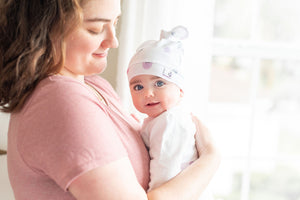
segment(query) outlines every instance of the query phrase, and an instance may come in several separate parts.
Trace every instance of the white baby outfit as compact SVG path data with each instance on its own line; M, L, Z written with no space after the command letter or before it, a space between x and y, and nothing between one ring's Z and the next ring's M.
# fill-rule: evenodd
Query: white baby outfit
M149 151L150 157L150 177L149 190L154 189L174 177L194 161L197 159L198 155L195 145L195 140L194 136L196 129L191 117L191 113L187 112L183 105L178 105L166 111L155 118L149 117L144 120L141 132L142 137ZM208 189L204 191L199 200L213 200L212 195Z
M150 190L158 186L172 178L189 165L195 160L197 159L197 151L195 147L195 142L194 135L196 131L195 125L192 121L190 113L186 113L182 107L183 106L176 106L154 118L150 117L146 118L144 121L141 132L142 137L146 145L149 149L150 159L151 157L150 166L150 174L151 180L149 184L149 188Z

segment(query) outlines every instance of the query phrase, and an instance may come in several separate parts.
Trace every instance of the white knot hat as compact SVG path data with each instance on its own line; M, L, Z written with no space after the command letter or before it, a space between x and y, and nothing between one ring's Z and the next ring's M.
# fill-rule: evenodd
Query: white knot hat
M135 54L130 61L127 73L129 81L136 76L141 75L152 75L160 77L174 83L183 90L184 82L182 72L182 60L184 52L182 42L180 42L188 37L188 32L186 28L182 26L178 26L169 31L169 32L162 30L160 36L160 40L150 40L143 43L138 47Z

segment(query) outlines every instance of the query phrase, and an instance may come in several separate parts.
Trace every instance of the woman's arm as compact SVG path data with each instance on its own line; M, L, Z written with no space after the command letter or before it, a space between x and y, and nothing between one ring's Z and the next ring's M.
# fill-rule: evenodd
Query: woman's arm
M97 168L83 174L73 181L69 187L69 190L77 200L100 200L104 199L111 200L146 200L147 196L144 190L138 182L133 169L130 162L128 158L124 158L113 162L102 167Z
M69 189L76 199L81 200L91 199L96 200L98 199L123 200L141 200L145 199L156 200L174 200L178 199L182 200L197 199L205 189L218 168L220 161L220 156L212 141L209 131L201 123L198 119L195 119L195 123L197 127L197 135L196 133L197 146L200 158L171 180L157 188L150 191L147 195L138 182L132 167L128 158L121 159L113 162L103 167L97 168L85 173L72 182Z

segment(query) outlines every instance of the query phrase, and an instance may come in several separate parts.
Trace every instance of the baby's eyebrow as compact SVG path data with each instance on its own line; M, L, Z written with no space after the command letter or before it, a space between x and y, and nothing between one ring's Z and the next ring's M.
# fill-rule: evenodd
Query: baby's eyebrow
M162 78L158 76L154 76L150 78L152 79L151 80L159 79L163 79Z
M137 83L141 83L142 82L138 79L134 79L136 80L130 81L130 85L137 84Z

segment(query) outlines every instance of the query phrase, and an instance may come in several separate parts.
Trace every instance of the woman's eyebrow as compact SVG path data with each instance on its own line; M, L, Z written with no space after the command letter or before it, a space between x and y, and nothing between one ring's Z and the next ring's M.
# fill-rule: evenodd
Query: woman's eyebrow
M98 18L89 18L91 19L86 19L83 21L90 22L110 22L111 20L112 19Z
M94 17L96 18L92 18L84 19L84 21L89 22L110 22L113 20L108 18ZM120 17L120 14L116 19L117 21Z

